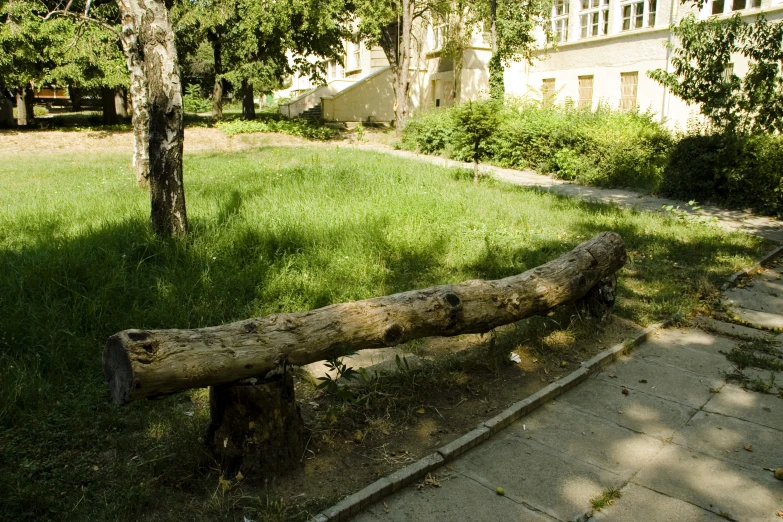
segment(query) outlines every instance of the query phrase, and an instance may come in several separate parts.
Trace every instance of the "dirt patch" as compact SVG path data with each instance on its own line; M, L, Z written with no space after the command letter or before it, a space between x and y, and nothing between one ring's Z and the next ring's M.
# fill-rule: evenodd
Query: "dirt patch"
M32 152L39 154L59 154L85 151L96 152L120 152L131 154L132 148L132 135L130 131L86 131L40 130L20 131L0 131L0 155L22 154ZM185 152L226 151L237 151L246 150L265 145L288 146L323 146L327 144L287 135L268 133L242 134L230 138L219 129L204 127L187 127L185 131Z
M315 387L309 375L300 375L296 390L309 431L307 448L302 458L303 468L270 484L257 477L246 477L232 482L239 495L267 494L287 506L285 520L299 520L368 485L375 480L419 459L466 433L512 404L578 369L581 362L642 330L640 326L614 316L598 327L590 321L575 321L563 329L560 315L539 321L534 327L514 325L498 329L495 334L428 339L411 348L408 357L417 363L408 365L401 359L392 361L394 370L377 374L369 370L363 379L352 383L356 402L343 402ZM519 362L510 360L510 353L517 354Z

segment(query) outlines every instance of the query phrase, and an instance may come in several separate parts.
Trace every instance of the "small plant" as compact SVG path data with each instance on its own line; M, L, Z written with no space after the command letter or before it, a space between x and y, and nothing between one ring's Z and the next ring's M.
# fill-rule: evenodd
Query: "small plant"
M619 488L609 488L600 495L591 499L591 505L595 510L599 511L604 508L613 504L617 500L621 498L622 494Z
M479 161L488 157L490 152L488 140L492 135L498 123L498 116L500 105L496 100L486 101L469 102L458 106L453 113L454 125L453 144L457 153L463 160L474 162L474 184L479 182Z
M212 106L211 101L208 97L204 97L200 85L196 84L189 84L186 89L182 98L183 102L183 107L186 112L197 113L201 113L210 111Z
M361 122L356 126L356 137L358 142L362 142L364 135L364 128Z
M327 360L325 364L329 372L335 372L334 377L329 373L317 379L321 381L317 386L317 389L322 390L346 402L352 402L356 400L356 395L347 382L360 377L360 373L345 364L340 357ZM350 350L346 350L344 355L348 356L356 354ZM344 382L338 382L342 379Z

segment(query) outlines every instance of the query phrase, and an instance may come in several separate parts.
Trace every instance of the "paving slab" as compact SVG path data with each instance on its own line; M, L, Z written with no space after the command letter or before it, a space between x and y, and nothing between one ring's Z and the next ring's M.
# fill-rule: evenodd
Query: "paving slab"
M627 388L629 392L625 397L638 393L643 393L683 404L695 408L699 408L709 401L712 395L711 390L719 389L723 384L723 379L699 375L671 366L666 366L652 361L659 358L646 357L646 350L640 350L629 356L618 359L612 367L599 373L595 378Z
M590 510L590 500L611 487L620 487L625 481L621 476L574 457L559 452L532 440L513 437L504 437L500 434L452 463L453 468L460 473L484 485L493 491L499 486L504 488L506 497L560 520L574 520ZM498 520L493 517L484 520Z
M674 436L673 442L690 450L708 455L723 460L734 462L752 469L775 468L783 465L783 431L774 429L754 423L732 417L700 411ZM750 451L745 449L745 445L750 445Z
M783 314L783 298L769 292L755 288L734 288L725 292L724 297L724 302L730 306L736 306L751 310L776 314Z
M721 336L727 336L744 341L759 339L767 339L771 338L771 333L766 331L752 328L734 323L730 323L703 316L697 316L693 321L696 325Z
M764 394L745 390L735 385L728 384L723 386L720 393L714 395L712 399L704 406L703 410L709 412L716 413L741 419L759 424L779 431L783 425L783 400L773 395Z
M731 312L744 322L754 326L757 326L773 330L783 329L783 315L752 310L736 306L731 307Z
M596 513L591 520L607 522L651 521L649 520L672 522L725 522L725 518L720 517L715 514L683 501L634 484L629 484L622 489L622 497L609 506Z
M572 392L565 395L560 400L595 416L615 423L625 428L664 440L672 437L675 431L685 425L697 410L688 406L643 393L635 393L624 396L619 385L595 379L590 379Z
M658 339L654 339L646 344L644 352L639 352L639 358L652 363L676 368L690 372L703 377L709 377L721 381L734 367L723 354L706 351L699 348L692 348L688 345L682 345L663 341ZM720 343L728 353L737 343Z
M497 520L543 522L551 522L556 520L544 514L531 510L507 497L496 494L494 489L489 489L473 480L453 472L451 477L440 481L441 488L427 488L420 490L409 488L395 494L354 518L355 522L418 522L422 521L443 522L463 521L468 522L485 522L489 520Z
M662 344L673 344L713 354L719 354L723 351L728 351L738 343L734 340L702 330L698 328L685 327L683 328L673 328L658 330L647 342Z
M668 496L676 498L695 505L719 515L742 521L773 520L777 511L783 507L783 488L771 473L762 471L757 472L731 463L688 450L676 445L670 445L662 451L633 478L633 483L643 486Z
M664 444L661 440L637 433L614 423L583 412L577 408L564 402L554 401L547 404L526 418L524 422L513 424L500 436L533 440L554 450L589 463L628 478L653 458L656 453L662 449Z

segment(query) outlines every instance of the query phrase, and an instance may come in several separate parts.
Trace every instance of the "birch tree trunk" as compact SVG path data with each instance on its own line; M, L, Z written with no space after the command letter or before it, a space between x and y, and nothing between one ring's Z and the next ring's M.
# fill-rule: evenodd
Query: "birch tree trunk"
M171 25L165 3L161 0L117 0L128 9L131 20L138 22L137 28L138 48L143 59L143 72L146 76L149 116L149 180L151 199L151 226L157 236L163 238L187 234L187 219L184 193L182 160L184 135L181 85L174 31ZM123 15L123 26L125 26L125 15Z
M130 95L133 136L133 150L132 163L138 187L147 187L149 178L149 115L147 83L142 56L142 49L138 37L138 27L142 21L135 16L130 4L130 0L118 0L122 18L122 30L120 38L130 77L130 84L129 91Z

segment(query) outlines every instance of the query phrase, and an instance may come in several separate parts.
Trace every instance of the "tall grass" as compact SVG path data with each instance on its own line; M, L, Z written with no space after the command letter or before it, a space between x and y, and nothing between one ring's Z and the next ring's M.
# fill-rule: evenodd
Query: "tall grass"
M354 150L267 147L252 152L187 155L185 166L186 195L192 230L186 241L158 241L148 232L148 195L135 188L125 154L4 156L0 168L0 396L0 519L137 519L144 514L156 519L209 518L210 493L192 476L203 456L199 439L206 411L193 418L182 416L190 398L174 398L159 405L142 402L119 410L110 405L99 359L107 336L126 328L182 328L206 326L263 314L309 309L333 303L474 278L497 278L524 271L554 258L602 230L616 230L636 259L620 275L619 313L643 324L690 310L698 304L698 278L703 275L715 282L757 257L765 245L759 240L701 225L564 198L486 180L474 187L470 173ZM162 504L184 510L161 514Z

